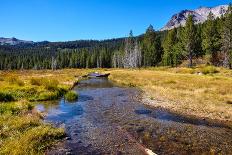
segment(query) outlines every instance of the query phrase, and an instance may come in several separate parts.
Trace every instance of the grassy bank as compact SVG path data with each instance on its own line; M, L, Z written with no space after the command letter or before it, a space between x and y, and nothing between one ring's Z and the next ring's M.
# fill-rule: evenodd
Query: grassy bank
M0 103L0 115L1 113L0 122L0 154L6 155L11 154L43 154L44 151L64 136L64 129L60 128L55 128L48 124L44 124L41 119L41 115L37 113L37 112L33 110L33 106L29 102L23 101L18 102L6 103Z
M146 103L156 107L161 107L169 109L179 113L190 115L194 115L202 117L207 117L213 119L218 119L228 121L232 121L232 71L220 68L208 67L199 67L194 69L184 68L152 68L136 70L130 70L120 69L112 70L110 78L115 81L121 84L133 87L137 87L141 88L144 92L146 97L145 101Z
M48 71L50 70L36 71L8 71L10 72L4 71L0 72L0 102L7 101L16 101L20 100L25 99L29 101L42 101L53 100L57 99L68 91L78 79L77 77L85 73L88 70L83 70L65 69L67 70Z
M0 74L0 154L43 154L46 149L47 149L63 137L64 137L64 129L60 128L55 128L48 124L43 123L42 117L38 112L34 110L33 105L30 101L42 101L53 100L57 99L67 92L73 85L78 80L78 76L85 74L86 70L66 69L68 70L48 71L50 70L36 71L1 71Z

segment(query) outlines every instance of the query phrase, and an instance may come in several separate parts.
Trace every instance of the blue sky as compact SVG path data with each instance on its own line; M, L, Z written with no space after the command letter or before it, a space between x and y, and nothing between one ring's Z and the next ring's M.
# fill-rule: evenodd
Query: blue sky
M185 9L195 9L201 6L206 6L210 7L223 4L229 4L232 0L0 0L0 37L14 37L27 40L40 41L46 40L51 41L63 41L85 39L105 39L121 37L125 37L132 28L135 35L142 34L151 23L156 30L164 26L173 14Z

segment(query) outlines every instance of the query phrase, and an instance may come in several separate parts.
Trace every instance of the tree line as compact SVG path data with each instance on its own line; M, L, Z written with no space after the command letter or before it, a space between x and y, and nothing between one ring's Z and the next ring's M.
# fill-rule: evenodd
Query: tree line
M90 40L84 41L84 40L68 42L55 42L57 43L43 42L29 45L5 46L0 46L0 70L11 69L50 69L73 68L125 68L131 68L157 66L170 66L174 67L179 65L185 60L189 60L189 67L193 66L193 60L197 58L202 58L209 64L217 66L223 66L227 68L232 68L232 8L230 4L227 12L222 18L215 18L211 12L209 15L207 21L202 24L195 25L193 16L189 16L184 27L180 27L167 31L159 32L155 31L152 25L149 26L144 34L140 36L134 37L132 31L130 32L128 37L116 39L99 41Z

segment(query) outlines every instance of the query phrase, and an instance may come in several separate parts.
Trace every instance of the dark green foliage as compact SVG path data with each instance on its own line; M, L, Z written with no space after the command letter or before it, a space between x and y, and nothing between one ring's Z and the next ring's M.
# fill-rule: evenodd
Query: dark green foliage
M143 57L142 62L143 66L157 66L160 61L161 61L162 53L160 39L157 35L151 24L146 31L145 35L143 36L142 45L142 53Z
M218 65L219 61L218 58L218 53L220 49L221 44L220 43L220 35L217 28L217 24L214 20L214 17L212 13L210 11L210 13L203 29L202 34L203 38L202 39L202 47L204 51L205 49L206 54L210 56L210 62L215 65Z
M221 49L222 49L224 55L223 66L227 68L232 68L232 5L230 4L227 12L225 16L224 22L222 28L222 45Z
M190 15L187 20L186 23L184 36L186 52L187 52L186 55L188 57L189 61L189 66L192 67L193 65L192 61L193 57L195 54L197 35L197 30L195 25L194 24L193 16L191 15Z
M5 92L0 92L0 102L7 102L14 101L15 100L13 96L9 93Z
M167 36L164 41L163 46L164 52L162 60L163 61L163 65L168 66L174 66L175 53L176 51L174 47L177 42L177 34L176 29L172 29L174 30L170 30L167 35Z

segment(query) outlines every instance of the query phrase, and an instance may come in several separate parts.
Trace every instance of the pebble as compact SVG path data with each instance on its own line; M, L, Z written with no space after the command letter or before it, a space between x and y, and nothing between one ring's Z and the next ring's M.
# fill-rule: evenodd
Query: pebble
M71 137L66 137L65 140L71 140Z

